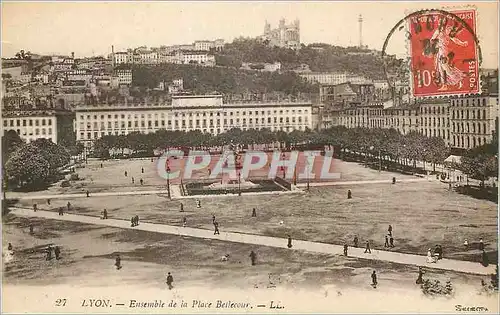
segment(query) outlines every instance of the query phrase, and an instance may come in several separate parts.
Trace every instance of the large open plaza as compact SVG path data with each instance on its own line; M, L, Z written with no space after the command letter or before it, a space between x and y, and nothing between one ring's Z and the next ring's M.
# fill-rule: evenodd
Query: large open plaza
M387 290L395 286L416 293L420 289L414 284L420 266L426 268L428 278L450 280L464 290L480 290L480 279L487 279L487 268L480 264L482 258L478 243L482 239L491 264L496 264L497 254L497 207L495 203L459 194L431 176L421 178L370 169L359 163L334 161L341 171L341 178L328 185L303 187L298 191L233 195L190 196L174 195L169 199L163 179L156 174L155 160L143 159L104 161L89 160L85 167L75 169L80 178L65 189L55 185L47 190L30 193L11 192L18 201L4 223L4 240L16 245L14 259L8 263L4 278L6 283L22 285L84 283L89 286L130 286L160 288L164 286L164 275L168 270L176 275L176 288L204 286L220 289L229 288L272 290L280 289L333 290L368 290L371 269L378 270L380 286ZM357 235L360 251L369 240L373 254L355 257L343 256L341 250L334 254L296 249L276 248L276 241L267 246L235 241L224 241L223 234L231 232L274 237L285 246L289 235L295 242L308 241L342 246L347 243L353 252L353 239ZM126 229L108 226L106 220L100 219L94 224L55 220L44 215L45 211L56 214L62 208L67 216L100 218L106 208L108 220L129 222L137 214L141 223L213 232L213 216L219 224L221 237L181 236L169 232L136 230L128 225ZM445 259L474 262L483 276L441 269L438 262L432 265L426 262L426 251L438 244L442 245ZM389 252L418 255L410 264L394 263L381 252ZM45 247L50 244L60 245L62 260L45 262ZM383 247L389 224L393 227L394 247ZM122 257L123 270L114 270L113 262L117 253ZM251 266L249 254L253 250L257 256L257 266ZM131 177L145 180L145 185L131 184ZM15 209L29 210L28 215L17 216ZM37 205L37 217L30 218L34 203ZM34 230L33 234L28 233L30 224ZM348 189L352 194L352 199L347 198ZM143 192L139 195L128 195L132 192ZM89 197L85 197L84 191L90 191ZM470 245L464 248L465 238ZM396 183L392 185L392 177L396 177Z

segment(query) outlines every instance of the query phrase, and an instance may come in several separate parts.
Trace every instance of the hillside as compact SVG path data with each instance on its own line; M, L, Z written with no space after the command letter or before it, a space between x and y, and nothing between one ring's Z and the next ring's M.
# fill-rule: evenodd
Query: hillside
M289 70L294 68L302 64L307 64L312 71L327 72L348 72L374 79L380 79L383 75L383 63L379 53L360 49L356 47L341 47L324 44L313 44L306 46L304 44L300 50L296 51L289 49L274 47L268 47L263 43L255 39L243 38L239 38L230 43L226 44L223 51L216 53L216 61L218 65L239 68L242 62L265 62L269 63L278 61L282 63L282 69ZM389 63L389 68L394 70L400 65L401 61L394 59Z
M197 94L203 94L215 92L225 94L233 94L264 93L279 92L288 95L292 95L296 96L300 93L317 93L318 87L307 82L294 73L268 73L249 71L243 71L232 68L222 67L207 67L191 65L164 64L155 66L136 65L131 67L133 71L133 85L139 87L156 88L159 83L163 81L167 84L171 84L172 80L182 78L184 82L185 89Z

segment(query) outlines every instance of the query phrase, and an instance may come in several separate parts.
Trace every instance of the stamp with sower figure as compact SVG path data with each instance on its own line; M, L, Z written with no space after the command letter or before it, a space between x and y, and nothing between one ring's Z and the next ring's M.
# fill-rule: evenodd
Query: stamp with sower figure
M479 71L480 55L478 42L475 35L476 21L476 11L472 9L451 11L434 10L424 11L407 19L409 31L409 38L411 62L411 72L412 92L414 97L442 96L480 93Z

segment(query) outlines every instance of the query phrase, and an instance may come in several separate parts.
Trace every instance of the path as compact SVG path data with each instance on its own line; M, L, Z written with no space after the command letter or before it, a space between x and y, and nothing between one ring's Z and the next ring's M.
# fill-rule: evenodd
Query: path
M23 200L50 199L63 199L82 198L86 197L86 193L77 193L75 194L53 194L27 195L15 196L14 199ZM355 185L372 184L390 184L392 180L388 179L386 180L347 181L341 182L316 182L310 183L310 187L335 186ZM168 194L168 190L164 189L162 190L128 191L129 192L102 192L90 193L90 197L119 196L147 195L156 194ZM237 194L211 195L199 195L181 196L179 185L174 185L170 185L171 199L187 199L194 198L198 199L205 198L232 197L237 196ZM279 194L302 193L304 191L296 190L291 191L254 192L247 193L243 192L244 197L245 196L272 194ZM411 178L409 179L400 179L395 183L418 182L429 181L429 179L423 178ZM296 186L302 188L307 187L307 183L298 183Z
M149 223L141 222L139 226L132 228L128 220L111 219L103 220L97 217L83 215L67 214L60 216L55 212L40 210L36 212L27 209L19 208L12 208L11 213L22 216L44 218L57 220L68 221L107 226L128 229L134 229L158 233L178 235L185 236L208 239L215 239L225 241L281 248L286 248L287 243L287 239L281 238L247 234L230 232L224 232L224 226L220 235L216 235L210 230ZM371 254L365 254L363 248L357 248L349 247L349 257L353 257L374 260L384 261L407 265L424 266L428 268L446 270L474 274L487 275L495 273L495 266L484 267L480 263L465 261L446 259L442 259L437 263L427 264L425 256L386 251L373 249ZM344 246L314 242L294 240L293 245L293 250L302 250L319 253L327 254L342 255Z
M385 179L383 180L373 180L351 181L328 182L312 182L309 184L311 187L332 186L358 185L369 184L387 184L392 183L392 179ZM414 182L433 181L429 178L411 178L409 179L398 179L396 183L409 182ZM297 186L300 187L306 187L308 183L298 183Z

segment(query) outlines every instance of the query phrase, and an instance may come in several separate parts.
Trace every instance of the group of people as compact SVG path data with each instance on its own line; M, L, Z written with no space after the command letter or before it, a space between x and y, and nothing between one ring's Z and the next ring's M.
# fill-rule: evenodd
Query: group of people
M134 227L139 225L139 217L140 216L136 215L132 217L131 220L131 227Z
M141 177L140 181L140 185L144 185L145 182ZM131 183L134 184L135 182L135 178L133 177L131 177ZM126 177L128 177L128 173L126 170L124 173L125 178ZM142 166L141 171L141 173L144 173L144 169Z
M394 239L392 233L392 227L393 226L389 225L388 229L388 233L385 237L385 240L384 247L394 247Z
M47 261L52 259L52 252L54 252L54 257L55 255L56 260L58 260L61 258L60 255L61 251L59 246L52 247L52 245L48 245L46 249L46 259Z
M443 258L443 249L441 245L437 244L433 251L430 247L428 250L427 255L427 262L430 263L435 263Z

